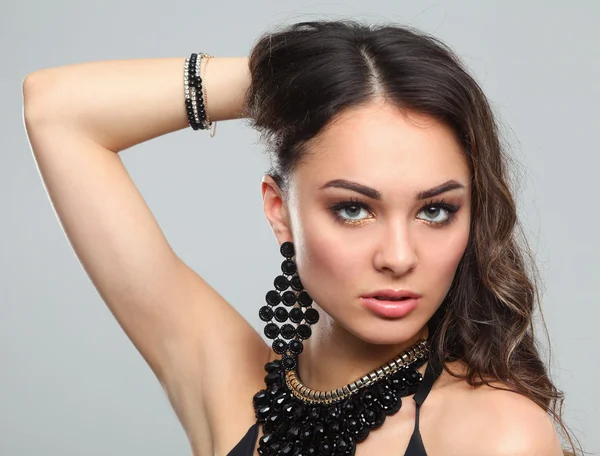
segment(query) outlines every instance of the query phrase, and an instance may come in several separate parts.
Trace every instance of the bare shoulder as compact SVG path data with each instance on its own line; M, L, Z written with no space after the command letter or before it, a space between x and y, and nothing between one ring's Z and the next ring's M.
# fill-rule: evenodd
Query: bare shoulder
M467 455L512 456L563 456L560 440L550 415L532 400L514 391L501 382L492 382L491 386L483 385L475 387L468 385L466 381L455 379L446 379L439 391L443 397L440 417L443 422L439 429L445 429L441 436L445 443L440 442L440 447L458 449L457 454Z

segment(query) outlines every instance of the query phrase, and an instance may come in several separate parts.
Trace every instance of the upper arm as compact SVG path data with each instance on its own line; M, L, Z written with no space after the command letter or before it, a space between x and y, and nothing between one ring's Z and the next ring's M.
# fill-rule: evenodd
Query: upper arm
M254 388L262 378L262 366L269 353L268 347L254 329L212 288L176 256L117 154L97 144L67 123L40 113L53 111L52 105L41 100L25 103L31 108L25 116L28 137L47 191L60 222L77 257L100 295L122 328L165 387L177 413L190 435L196 427L208 426L213 401L221 399L233 378L244 378L244 384ZM26 84L31 92L40 81ZM230 389L232 400L233 394L244 389Z

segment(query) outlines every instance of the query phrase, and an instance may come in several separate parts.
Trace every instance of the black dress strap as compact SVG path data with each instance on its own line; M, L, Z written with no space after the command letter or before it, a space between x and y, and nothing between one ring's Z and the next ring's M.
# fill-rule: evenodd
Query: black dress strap
M416 405L416 413L414 430L405 453L405 456L427 456L419 429L419 419L421 406L431 390L434 383L441 374L442 370L442 366L434 360L431 360L428 364L422 381L417 391L413 397Z
M258 436L258 425L255 423L250 427L245 435L242 439L228 454L228 456L251 456L254 454L254 450Z

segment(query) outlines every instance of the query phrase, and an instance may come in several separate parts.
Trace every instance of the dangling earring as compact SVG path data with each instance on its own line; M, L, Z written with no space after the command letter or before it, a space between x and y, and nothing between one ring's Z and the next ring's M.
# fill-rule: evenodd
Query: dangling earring
M280 252L285 258L281 265L282 275L277 276L274 281L274 289L266 293L266 305L260 308L259 315L262 321L267 322L264 331L266 337L273 340L272 345L273 351L282 356L282 364L285 370L294 370L297 365L297 356L304 350L302 341L308 339L312 333L311 326L319 321L319 312L312 307L313 300L304 289L297 272L297 266L294 260L295 251L293 243L288 241L283 243L280 248ZM288 319L296 325L285 323ZM280 328L273 319L282 324Z

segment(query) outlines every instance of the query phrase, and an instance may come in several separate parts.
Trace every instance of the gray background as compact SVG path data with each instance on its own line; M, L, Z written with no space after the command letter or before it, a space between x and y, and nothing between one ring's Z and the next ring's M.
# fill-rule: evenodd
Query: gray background
M3 1L0 14L1 87L0 220L0 455L190 455L187 440L156 379L103 304L71 250L46 196L27 142L22 117L21 83L26 74L41 68L91 60L184 56L200 51L222 56L246 55L255 39L272 26L301 20L350 17L376 22L390 20L417 26L440 37L457 50L486 91L503 124L503 132L514 156L521 164L522 186L517 196L520 213L545 280L544 307L552 342L551 371L558 386L566 392L565 419L591 453L600 450L598 384L600 377L597 297L600 217L597 205L598 141L600 10L597 1L578 1L480 1L348 0L343 2L242 0L216 2L164 1ZM277 244L262 213L259 179L267 166L257 135L241 121L219 123L216 138L188 129L132 148L120 154L177 253L258 327L257 308L279 267ZM233 265L244 267L242 274L234 274Z

